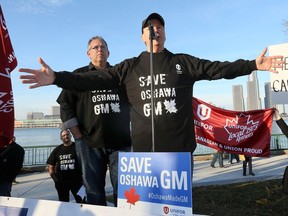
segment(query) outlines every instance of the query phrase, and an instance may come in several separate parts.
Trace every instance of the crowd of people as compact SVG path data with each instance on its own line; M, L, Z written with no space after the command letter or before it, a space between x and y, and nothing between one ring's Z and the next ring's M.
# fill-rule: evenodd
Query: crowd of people
M42 67L37 70L22 67L18 70L29 74L20 76L24 83L31 84L30 88L35 88L47 85L54 84L63 89L57 100L60 105L64 130L61 131L61 139L63 143L53 151L47 162L49 166L49 172L55 183L60 201L69 201L67 194L71 191L77 202L84 202L76 195L83 182L87 196L85 202L97 205L107 205L105 193L105 179L108 166L114 194L114 206L117 206L118 152L131 150L131 145L134 152L188 152L192 155L191 166L193 174L193 153L196 147L192 106L193 86L195 82L202 80L232 79L241 76L248 75L255 70L276 72L277 68L281 68L283 63L282 56L266 56L266 49L254 60L244 60L240 59L233 62L210 61L198 58L188 54L175 54L165 48L166 35L165 30L165 22L162 16L156 13L151 13L141 24L142 38L146 48L139 56L124 60L112 67L108 62L109 51L107 42L100 36L92 37L88 42L87 54L90 59L90 64L76 69L73 73L65 72L54 72L40 57L39 61ZM154 78L160 81L155 86L155 91L161 92L163 88L168 89L171 94L163 96L155 95L155 102L151 105L151 92L149 80L155 80L151 77L149 68L151 53L153 53ZM217 152L210 166L214 167L215 162L218 157L220 166L223 167L222 152ZM63 184L67 180L65 176L78 175L73 184ZM157 111L152 127L151 111L155 106ZM175 102L172 109L165 109L166 101ZM69 159L70 164L60 165L63 158ZM75 138L75 145L71 140L69 129ZM156 35L152 40L151 36L151 30ZM100 100L93 100L93 98L103 98Z
M212 158L210 166L213 168L216 168L215 164L218 159L219 166L220 168L224 168L226 167L224 164L224 152L220 150L219 150L215 152ZM243 159L243 176L246 176L246 172L247 166L248 164L249 175L255 176L253 175L255 175L252 170L252 156L248 155L241 155ZM228 153L228 164L233 164L233 158L235 158L237 163L241 162L240 161L239 155L237 154Z

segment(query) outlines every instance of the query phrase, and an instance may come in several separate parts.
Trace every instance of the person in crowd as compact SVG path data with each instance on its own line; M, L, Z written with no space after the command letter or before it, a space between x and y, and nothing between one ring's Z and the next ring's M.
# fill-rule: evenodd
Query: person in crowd
M193 169L193 153L196 147L196 143L192 108L193 86L195 82L202 80L215 80L224 78L230 79L249 74L256 70L267 71L277 73L277 69L283 66L283 56L265 56L267 49L263 50L256 60L244 60L240 59L233 62L229 62L211 61L195 57L188 54L174 54L165 48L166 35L165 34L165 22L162 16L157 13L153 13L143 20L141 29L142 35L142 40L146 46L146 51L142 52L138 57L127 59L112 67L97 71L97 74L91 71L83 74L77 73L61 72L54 72L40 57L39 60L42 68L35 70L27 68L20 68L18 72L25 72L29 74L19 76L24 84L31 84L29 88L35 88L52 84L56 85L64 89L84 90L109 89L119 86L124 86L127 92L130 107L131 129L133 151L138 152L191 152L192 161L192 171ZM150 75L150 65L151 53L153 53L153 76ZM155 110L154 120L151 119L151 109ZM152 80L154 85L154 91L151 93L151 86ZM150 49L150 38L153 38L151 45L152 49ZM155 100L151 106L151 98ZM154 34L156 37L149 37Z
M16 180L16 176L15 179L13 181L14 184L20 183ZM15 143L16 141L16 137L14 135L12 139ZM24 151L25 151L25 150L24 149Z
M246 176L246 172L247 164L248 164L249 175L255 176L253 175L255 175L252 170L252 156L248 155L244 155L243 168L243 176Z
M24 149L20 145L16 143L16 139L14 136L13 139L5 146L1 148L0 149L0 196L6 196L11 197L12 184L18 174L21 170L23 166L24 157L25 153Z
M215 164L217 160L218 160L218 161L220 168L224 168L223 159L223 151L219 150L218 150L214 153L210 166L214 168L215 168Z
M240 155L236 154L229 153L228 163L231 164L233 164L233 159L235 159L238 164L240 161L239 156Z
M288 138L288 127L287 125L281 116L280 117L279 110L275 108L274 109L274 115L276 122L276 123L281 130L284 135Z
M127 96L124 88L120 86L116 88L107 90L99 90L80 92L82 91L73 91L63 90L56 101L60 104L60 112L64 127L70 129L75 139L75 143L78 157L81 163L83 175L83 182L87 197L86 202L89 204L102 205L106 206L105 184L107 165L109 168L110 178L113 188L114 202L114 206L117 206L118 162L118 153L121 151L131 151L129 107L127 100ZM91 61L89 65L76 69L73 73L84 73L90 70L97 74L97 70L111 67L107 60L109 56L109 51L107 42L100 36L94 36L88 42L88 47L87 54Z
M81 168L78 162L76 153L75 144L71 139L71 134L69 130L63 129L60 133L60 138L63 143L58 146L53 150L48 158L46 163L48 164L49 173L55 184L56 189L58 194L59 201L70 202L70 190L73 195L77 203L82 203L82 197L77 194L79 190L82 186L82 175Z

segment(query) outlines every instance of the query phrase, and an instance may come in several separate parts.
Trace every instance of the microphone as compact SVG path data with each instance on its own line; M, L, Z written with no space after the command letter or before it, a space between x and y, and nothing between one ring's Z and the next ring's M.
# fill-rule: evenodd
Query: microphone
M148 26L150 33L150 39L154 40L158 39L157 38L156 34L150 20L148 20Z

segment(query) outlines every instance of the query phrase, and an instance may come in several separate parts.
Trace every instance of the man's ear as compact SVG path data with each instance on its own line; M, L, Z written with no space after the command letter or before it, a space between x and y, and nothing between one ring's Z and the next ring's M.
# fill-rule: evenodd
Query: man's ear
M146 45L146 43L144 38L144 34L142 32L141 39Z

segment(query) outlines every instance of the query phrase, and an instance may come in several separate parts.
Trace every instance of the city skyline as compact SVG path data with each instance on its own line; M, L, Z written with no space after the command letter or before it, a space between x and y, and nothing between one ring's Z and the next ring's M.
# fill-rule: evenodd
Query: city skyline
M60 106L51 106L50 109L50 114L46 114L43 112L39 111L33 112L35 111L27 112L26 118L24 119L16 119L16 121L20 120L24 120L27 119L25 120L40 119L52 119L50 118L55 119L60 119Z
M279 101L284 101L283 98L286 97L287 92L284 92L284 94L282 94L278 92L274 92L272 88L271 87L271 83L269 82L264 83L264 95L263 97L264 107L262 108L261 98L259 93L259 89L260 87L258 83L259 83L257 76L257 72L256 71L252 72L248 77L248 80L246 84L246 91L247 95L246 100L246 107L243 92L244 92L243 87L242 85L233 85L232 88L233 106L233 110L238 111L245 111L261 109L266 109L270 108L275 107L279 110L280 114L286 114L288 110L288 104L276 103ZM276 96L276 101L275 99Z
M259 87L257 75L257 71L253 71L248 77L247 75L246 90L246 96L247 94L246 100L244 100L244 96L243 91L244 93L243 86L241 85L233 85L232 88L233 108L233 110L238 111L246 111L253 110L262 109L261 100L259 92ZM246 101L246 106L245 104Z

